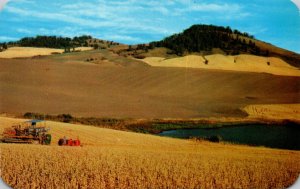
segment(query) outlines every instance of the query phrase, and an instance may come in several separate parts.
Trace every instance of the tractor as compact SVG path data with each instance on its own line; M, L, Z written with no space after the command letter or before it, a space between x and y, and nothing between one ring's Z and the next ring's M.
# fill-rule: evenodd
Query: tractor
M49 145L51 142L51 134L47 134L50 129L51 128L46 128L45 121L41 120L30 120L14 125L9 128L5 128L2 135L3 136L2 141L2 142L7 143L21 143L42 144Z

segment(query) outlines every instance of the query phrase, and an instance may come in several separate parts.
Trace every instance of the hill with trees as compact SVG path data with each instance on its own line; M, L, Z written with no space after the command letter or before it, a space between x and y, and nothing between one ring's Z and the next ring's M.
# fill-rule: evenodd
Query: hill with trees
M208 55L216 53L220 53L228 55L251 54L261 56L271 56L278 57L284 60L293 66L300 67L300 55L294 52L289 51L275 46L265 42L255 39L253 35L233 29L228 26L227 27L210 25L194 25L180 33L172 35L160 41L155 41L148 44L140 44L136 46L135 51L137 52L135 56L138 57L143 57L141 52L144 50L144 54L152 49L159 48L164 48L168 49L167 54L174 54L178 56L181 56L193 53L199 53L203 55Z
M300 54L286 50L256 39L253 35L235 29L231 29L229 26L225 27L221 26L207 25L194 25L180 33L174 34L159 41L150 42L149 44L125 45L112 41L108 41L94 38L92 36L86 35L71 38L67 37L46 36L26 37L18 41L5 43L0 43L0 52L5 50L10 47L16 46L27 47L41 47L65 49L65 52L69 52L76 47L84 46L96 49L104 49L108 48L122 56L133 56L136 58L143 58L149 56L159 56L167 58L178 56L182 56L195 53L203 55L208 55L217 53L227 55L249 54L268 57L277 57L282 59L291 65L298 67L300 67Z
M0 49L4 50L8 47L18 46L25 47L39 47L50 48L65 49L66 52L69 52L72 48L85 46L83 47L94 47L95 49L102 48L107 48L114 45L118 45L120 44L112 41L107 41L93 38L92 36L86 35L78 36L71 38L67 37L47 36L39 36L39 35L35 37L25 37L19 40L19 41L4 43L0 43Z
M237 30L233 30L229 27L216 26L210 25L193 25L193 26L185 30L181 33L172 35L160 41L150 43L150 48L157 47L165 47L171 50L178 55L182 55L187 53L196 52L210 52L214 48L219 48L228 54L232 54L233 55L243 53L249 53L258 55L262 54L266 54L269 52L261 52L259 47L254 43L254 37L245 32L243 33Z

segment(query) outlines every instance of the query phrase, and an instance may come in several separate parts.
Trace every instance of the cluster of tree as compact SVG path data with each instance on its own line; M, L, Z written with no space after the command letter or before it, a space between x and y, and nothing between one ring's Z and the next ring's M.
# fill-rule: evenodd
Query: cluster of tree
M89 40L89 46L93 47L95 49L105 49L110 47L113 46L119 45L120 43L112 41L98 40L100 39L95 39L93 40Z
M63 49L73 48L79 46L87 46L87 41L88 39L92 39L92 37L90 36L83 35L83 36L71 38L67 37L46 36L27 37L23 38L17 42L18 45L28 47L38 47L57 48L65 48Z
M96 49L113 46L114 45L119 45L119 43L112 41L107 41L96 39L95 39L91 36L87 35L84 35L80 36L76 36L72 38L67 37L47 36L25 37L17 41L5 43L0 43L0 50L4 50L8 47L7 46L11 47L13 46L34 47L39 47L54 48L65 49L65 52L69 52L74 51L76 47L84 46L86 47L90 46Z
M88 42L87 41L92 39L92 36L86 35L81 36L77 37L77 36L72 39L72 44L78 46L88 46Z
M229 27L216 26L210 25L193 25L193 26L185 30L181 33L170 36L160 41L152 42L149 44L149 48L160 47L165 47L171 49L175 53L179 55L186 53L195 52L210 51L214 48L219 48L228 53L229 54L238 54L242 52L260 55L260 49L255 44L254 40L254 36L247 33L243 33L237 30L233 30Z
M138 50L143 50L148 51L148 46L147 46L144 44L138 44L136 48Z

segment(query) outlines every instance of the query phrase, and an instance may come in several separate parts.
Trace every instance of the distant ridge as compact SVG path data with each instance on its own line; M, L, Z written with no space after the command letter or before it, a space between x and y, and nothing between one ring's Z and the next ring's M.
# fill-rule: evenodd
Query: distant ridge
M4 43L0 43L0 47L2 46L4 50L8 47L20 46L23 47L41 47L50 48L65 49L65 51L70 51L71 48L82 47L94 47L95 49L102 48L108 48L111 46L119 45L119 43L112 41L100 40L88 35L76 36L72 38L67 37L47 36L39 35L35 37L25 37L17 41L13 42Z

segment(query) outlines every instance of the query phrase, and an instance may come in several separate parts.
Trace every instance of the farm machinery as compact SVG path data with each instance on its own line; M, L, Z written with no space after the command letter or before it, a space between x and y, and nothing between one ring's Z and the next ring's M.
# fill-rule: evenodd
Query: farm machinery
M67 139L65 136L64 138L60 138L58 142L58 145L61 146L80 146L80 140L78 139Z
M29 120L13 126L9 128L5 128L2 135L3 136L2 141L2 142L9 143L25 143L42 144L49 145L51 142L51 135L47 133L50 129L51 128L46 128L45 122L42 120Z

